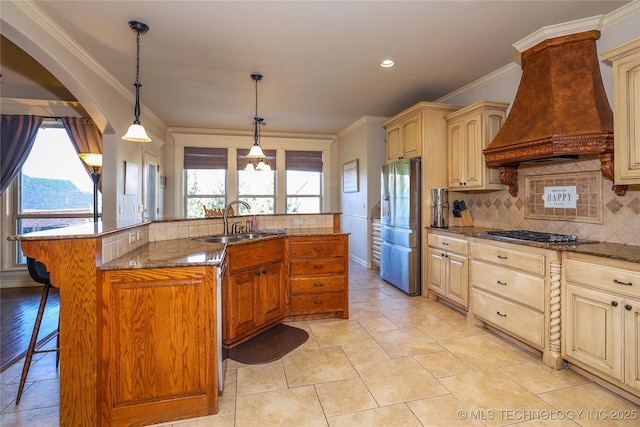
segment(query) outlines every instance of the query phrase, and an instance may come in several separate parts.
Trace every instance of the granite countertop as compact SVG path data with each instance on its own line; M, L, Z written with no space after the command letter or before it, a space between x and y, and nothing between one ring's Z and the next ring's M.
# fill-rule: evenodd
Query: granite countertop
M596 256L637 263L640 262L640 246L601 242L574 244L569 243L559 244L548 244L536 242L518 241L508 241L509 243L517 244L525 246L542 248L560 251L569 251L577 253ZM472 237L498 241L507 242L506 240L484 235L487 231L496 230L495 228L471 227L457 227L439 228L427 227L431 230L440 231Z
M199 240L208 236L193 238L186 238L156 242L151 242L101 266L101 270L137 269L213 265L220 265L224 258L226 247L253 243L270 239L287 237L343 235L350 233L336 232L331 228L318 228L305 230L289 230L259 238L242 240L225 244L203 242Z

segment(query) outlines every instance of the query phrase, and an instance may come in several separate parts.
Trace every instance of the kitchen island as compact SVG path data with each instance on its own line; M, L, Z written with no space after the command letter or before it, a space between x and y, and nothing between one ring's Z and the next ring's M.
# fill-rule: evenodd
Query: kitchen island
M89 225L14 236L11 240L20 240L24 254L45 263L51 275L51 280L60 290L60 425L134 425L155 423L198 416L217 412L218 378L217 292L218 268L223 265L227 245L202 242L192 237L145 242L144 237L152 234L153 222L116 226L99 223ZM263 239L287 239L303 236L347 235L339 232L339 220L333 220L334 226L310 230L289 230L286 234L267 237ZM117 236L123 236L130 242L143 235L138 246L119 256L105 255L109 246ZM212 221L197 220L198 226ZM206 235L209 229L199 228Z

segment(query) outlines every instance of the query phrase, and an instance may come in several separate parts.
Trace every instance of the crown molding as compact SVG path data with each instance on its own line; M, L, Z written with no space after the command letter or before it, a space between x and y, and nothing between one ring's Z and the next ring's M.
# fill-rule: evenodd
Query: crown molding
M499 80L516 71L520 71L521 69L520 65L514 62L512 62L501 68L460 88L436 100L437 103L446 103L450 100L466 93L471 92Z
M350 125L344 129L338 132L337 137L341 138L352 131L361 126L368 123L380 123L382 126L390 117L374 116L363 116Z
M619 23L636 15L640 15L640 0L635 0L611 12L605 16L605 18L602 29L607 29L616 25Z

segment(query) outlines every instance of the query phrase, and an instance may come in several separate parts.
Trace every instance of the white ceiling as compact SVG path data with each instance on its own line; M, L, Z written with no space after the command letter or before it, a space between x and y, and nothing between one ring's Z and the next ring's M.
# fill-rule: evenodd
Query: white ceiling
M169 126L251 130L255 106L254 83L249 76L256 71L265 76L259 86L259 115L265 118L265 131L337 133L364 115L390 116L419 101L433 101L512 62L512 44L543 27L611 12L629 1L370 1L48 1L35 2L110 74L132 91L135 78L135 34L129 29L128 20L139 20L150 26L149 32L141 38L141 59L140 72L142 108L150 110ZM3 67L2 90L5 97L29 97L20 71ZM379 68L378 62L390 57L398 64L392 69ZM56 91L51 90L37 95L43 98Z

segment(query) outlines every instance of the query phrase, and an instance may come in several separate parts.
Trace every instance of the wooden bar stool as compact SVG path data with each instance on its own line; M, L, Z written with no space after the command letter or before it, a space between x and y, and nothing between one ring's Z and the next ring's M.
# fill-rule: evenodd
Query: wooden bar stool
M56 352L56 367L58 367L60 354L59 351L59 318L58 321L58 329L55 334L47 338L44 342L37 344L37 340L45 309L50 289L52 285L50 281L50 276L46 269L46 266L32 258L27 258L27 265L29 274L33 280L44 285L39 307L35 321L34 327L26 354L16 400L16 405L19 404L28 373L31 363L33 355L37 353ZM39 350L40 348L54 338L56 336L56 349Z

